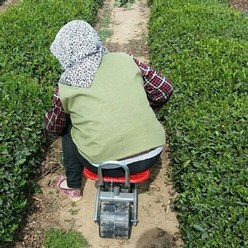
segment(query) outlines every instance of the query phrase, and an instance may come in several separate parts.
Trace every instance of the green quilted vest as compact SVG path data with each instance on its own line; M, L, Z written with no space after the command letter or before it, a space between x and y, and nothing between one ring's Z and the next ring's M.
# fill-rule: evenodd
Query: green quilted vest
M118 160L165 144L165 133L163 128L157 119L149 104L144 88L144 84L140 70L133 60L129 55L122 53L107 53L103 58L92 84L90 88L83 88L59 84L60 97L65 111L70 114L73 126L71 132L72 138L82 156L92 163L98 163L109 160Z

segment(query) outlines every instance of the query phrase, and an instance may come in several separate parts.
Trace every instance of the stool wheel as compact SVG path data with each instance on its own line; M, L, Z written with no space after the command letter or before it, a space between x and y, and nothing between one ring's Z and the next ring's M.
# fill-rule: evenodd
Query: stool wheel
M99 236L102 238L115 238L128 239L130 238L131 222L130 206L129 202L102 202L100 208L100 213L99 232Z

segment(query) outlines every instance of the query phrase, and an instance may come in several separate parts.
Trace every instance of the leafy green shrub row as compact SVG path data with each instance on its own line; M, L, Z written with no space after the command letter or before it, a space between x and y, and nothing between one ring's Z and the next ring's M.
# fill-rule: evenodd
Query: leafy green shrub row
M0 15L0 71L2 72L0 76L0 247L4 247L7 243L12 241L15 233L17 231L22 220L22 216L27 204L26 194L30 188L30 176L35 174L38 167L37 159L41 150L40 147L45 141L43 133L43 120L45 112L50 105L50 100L52 88L59 76L60 72L60 68L57 61L51 55L49 49L51 43L59 29L67 22L73 19L84 19L93 25L96 20L96 12L101 3L101 0L89 0L85 1L77 0L58 0L54 1L36 0L24 0L19 4L15 5Z
M179 196L175 205L179 212L179 217L185 247L234 248L248 247L248 144L248 40L248 19L241 14L229 8L227 4L222 1L207 0L203 1L195 0L182 1L178 0L153 0L149 25L149 44L151 51L151 60L154 66L161 69L165 75L169 75L174 83L175 93L167 107L160 113L165 116L165 123L169 138L173 176Z

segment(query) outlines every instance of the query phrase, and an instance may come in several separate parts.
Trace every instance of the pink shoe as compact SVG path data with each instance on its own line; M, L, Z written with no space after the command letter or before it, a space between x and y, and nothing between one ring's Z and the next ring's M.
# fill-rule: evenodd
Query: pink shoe
M66 177L64 176L58 176L56 179L56 186L58 191L65 194L68 197L73 201L78 201L82 199L82 196L81 189L75 189L67 188L69 189L63 188L61 188L61 184L66 180Z

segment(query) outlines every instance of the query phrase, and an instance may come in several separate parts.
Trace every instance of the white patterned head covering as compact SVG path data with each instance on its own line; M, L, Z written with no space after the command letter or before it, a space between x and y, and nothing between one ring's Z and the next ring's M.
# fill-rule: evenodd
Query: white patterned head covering
M65 25L60 29L51 45L50 49L52 53L59 61L64 70L58 83L81 87L90 87L94 78L95 74L98 69L102 59L102 56L108 52L108 51L103 45L96 31L87 22L80 20L75 20L70 22Z

